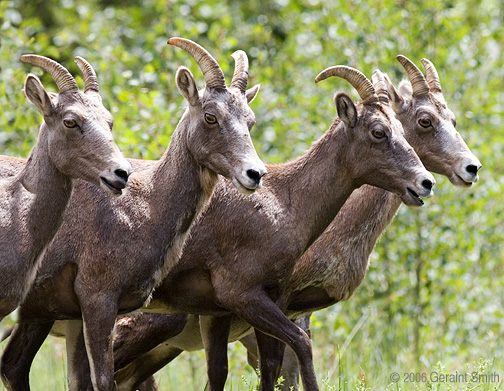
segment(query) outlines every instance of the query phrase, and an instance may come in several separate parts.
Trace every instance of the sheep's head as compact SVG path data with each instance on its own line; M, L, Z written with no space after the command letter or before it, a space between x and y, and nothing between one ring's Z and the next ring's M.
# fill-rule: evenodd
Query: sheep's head
M362 100L356 106L347 94L341 93L336 95L335 100L338 116L344 124L350 142L347 151L348 160L345 165L356 185L370 184L398 194L405 203L410 206L419 206L423 204L421 197L428 197L432 195L432 188L435 182L432 176L423 166L420 160L404 137L402 127L390 106L388 96L378 95L370 81L358 70L344 66L335 66L322 71L316 78L317 82L331 76L336 76L346 79L358 92Z
M448 107L442 92L438 74L433 64L428 59L422 59L422 63L426 71L426 78L416 65L404 56L400 55L397 58L408 74L410 82L402 82L397 90L392 84L386 75L381 75L377 71L377 79L383 77L383 81L380 82L388 92L392 101L394 109L404 128L406 137L417 153L428 170L448 177L451 182L457 186L468 187L478 180L478 171L481 167L479 160L473 155L456 129L456 122L455 115Z
M235 69L231 84L227 88L222 70L216 61L205 49L193 42L182 38L171 38L168 43L179 47L191 54L199 66L204 76L206 85L205 90L198 92L195 80L188 68L180 67L177 72L176 79L178 88L189 104L188 108L190 119L188 132L189 148L198 163L207 168L230 179L237 189L246 194L252 193L261 186L263 176L266 172L266 168L258 157L251 141L249 132L255 123L255 116L248 103L252 101L259 90L258 85L247 91L248 69L248 60L246 54L242 51L238 51L233 54L235 61Z
M27 76L24 88L25 95L42 113L44 121L40 129L38 147L47 149L51 161L60 172L73 178L80 178L100 186L113 195L119 195L126 186L131 167L113 141L111 130L113 121L110 113L102 104L95 72L89 63L80 57L74 59L84 75L85 87L83 93L79 90L73 77L64 66L46 57L35 55L22 55L22 61L42 68L52 76L59 90L58 94L48 93L37 76L31 74ZM29 191L36 192L36 179L28 172L22 183Z

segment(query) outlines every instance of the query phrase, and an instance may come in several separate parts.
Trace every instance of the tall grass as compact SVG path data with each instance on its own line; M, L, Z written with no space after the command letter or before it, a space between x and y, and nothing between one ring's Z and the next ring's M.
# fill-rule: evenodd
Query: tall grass
M470 350L470 354L453 355L453 348L438 342L436 351L429 350L421 355L420 363L416 361L416 356L411 343L412 337L410 332L387 326L388 320L374 306L363 307L361 316L353 318L353 327L350 333L342 333L336 326L346 316L343 303L315 314L312 320L313 350L315 367L321 391L408 390L463 391L476 390L504 390L504 367L501 353L487 344L482 343ZM66 368L64 339L49 337L37 355L30 373L30 382L33 391L51 390L66 391ZM204 390L206 383L206 367L203 351L185 352L169 365L155 375L160 390ZM229 373L226 391L252 391L257 389L257 374L246 362L246 351L240 343L232 343L228 347ZM425 345L436 344L435 340L421 340ZM390 377L397 373L398 381ZM2 327L7 327L11 322L7 321ZM430 331L424 330L424 334L431 335ZM6 342L0 344L2 351ZM0 390L6 389L0 385Z

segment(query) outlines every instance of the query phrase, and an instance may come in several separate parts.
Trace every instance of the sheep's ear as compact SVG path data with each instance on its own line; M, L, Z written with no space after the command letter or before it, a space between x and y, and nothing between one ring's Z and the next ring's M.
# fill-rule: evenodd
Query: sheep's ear
M25 95L41 112L45 116L50 114L53 108L52 102L50 97L44 88L39 78L34 75L29 74L26 79L24 86L24 91Z
M396 113L401 113L405 110L407 105L403 94L399 92L391 82L387 75L385 75L385 80L388 92L391 102L393 108ZM405 85L409 86L409 95L406 90L406 96L411 97L411 85L407 82L401 82L400 88L406 88L401 86Z
M255 99L260 88L260 84L258 84L254 86L247 90L246 91L245 95L246 95L247 102L250 103Z
M199 104L199 95L195 80L192 74L188 68L181 66L178 70L176 76L176 83L178 88L180 92L189 103L191 106L195 106Z
M404 80L400 82L399 87L399 93L406 99L411 99L413 94L412 86L410 82L406 80Z
M356 125L358 116L357 114L357 110L351 98L347 94L343 93L338 93L334 98L339 118L343 121L346 126L348 136L351 137L352 135L352 128Z

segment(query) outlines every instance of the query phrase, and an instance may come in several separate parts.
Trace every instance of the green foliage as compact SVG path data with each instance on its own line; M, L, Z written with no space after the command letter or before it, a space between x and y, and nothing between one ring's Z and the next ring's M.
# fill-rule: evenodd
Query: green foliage
M420 210L403 207L377 246L365 282L350 301L317 313L313 320L314 353L319 381L326 379L326 389L415 389L389 383L389 373L429 370L442 361L448 372L463 371L466 363L489 359L504 378L503 320L504 296L504 231L502 202L504 149L504 5L502 0L375 0L371 1L309 0L213 0L141 0L0 0L0 150L3 154L27 156L36 139L41 117L21 93L27 72L39 74L47 90L56 90L50 76L19 61L20 55L29 52L49 56L61 62L82 82L73 58L79 54L95 65L105 104L115 116L115 137L126 156L157 159L164 151L185 105L173 82L177 66L188 66L202 87L202 74L188 53L165 44L171 35L195 39L218 59L229 81L234 67L230 54L238 48L247 51L250 62L250 86L260 83L262 88L252 105L258 120L252 134L258 152L265 161L281 162L298 156L325 131L336 114L332 94L343 89L356 98L356 92L343 80L333 79L315 85L314 78L323 68L338 64L354 66L370 77L373 69L379 67L397 84L406 74L394 57L401 52L418 64L423 56L436 64L448 104L457 116L458 129L483 164L480 183L470 189L457 189L438 176L435 196ZM205 377L203 355L185 355L159 376L161 389L176 388L178 371L194 379L192 387L202 389ZM237 345L231 347L230 388L253 389L256 385L253 371L245 368L245 351ZM53 388L63 390L64 378L59 353L43 351L48 362L56 356ZM37 381L40 371L32 370L33 390L50 388L49 379ZM426 384L416 384L417 389L429 389Z

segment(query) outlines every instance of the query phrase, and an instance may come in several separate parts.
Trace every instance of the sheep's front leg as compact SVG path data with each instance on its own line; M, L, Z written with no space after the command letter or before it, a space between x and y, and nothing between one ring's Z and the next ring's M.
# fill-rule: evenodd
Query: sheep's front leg
M260 391L265 390L271 390L275 388L280 372L285 346L283 342L277 339L263 333L255 328L255 333L259 357L259 365L261 377L260 387Z
M280 375L284 380L281 386L277 387L281 391L299 391L300 388L299 383L299 366L294 351L289 347L287 347L284 353ZM311 334L309 326L310 318L310 313L296 320L294 323L302 329L311 339Z
M230 310L242 318L252 326L262 332L282 341L293 349L299 362L304 391L319 391L313 366L313 359L310 338L302 329L289 320L281 310L270 298L266 292L260 288L252 288L237 295L230 295L227 293L239 290L227 288L220 291L218 295L219 302L221 306ZM270 384L268 390L273 391ZM260 390L265 390L262 385Z
M80 390L91 390L90 383L91 383L95 391L112 391L114 388L114 366L112 342L113 331L117 314L117 308L118 298L111 294L107 295L102 293L94 295L89 293L86 295L80 295L83 324L83 332L85 344L85 349L89 363L90 375L91 382L86 384L83 379L78 379L81 386Z
M231 322L231 315L218 317L206 316L200 316L200 329L206 356L207 366L207 371L209 384L208 391L219 391L224 390L224 386L227 378L228 370L227 346Z
M115 380L117 384L118 390L122 391L149 390L155 391L157 388L150 387L147 383L155 384L152 378L153 374L169 363L181 354L184 350L165 344L160 344L149 352L140 356L128 365L115 372Z
M142 387L146 389L144 382L154 382L151 378L154 373L166 365L180 354L182 350L169 345L166 341L182 332L187 322L188 315L184 314L137 313L120 319L116 325L114 343L115 379L119 390L132 391Z
M299 366L295 354L291 348L287 347L284 354L280 375L284 380L282 385L278 387L280 391L299 391L300 388L299 383ZM304 330L307 335L311 338L310 325L310 318L311 314L307 314L296 320L294 323L302 329Z
M281 370L279 376L283 378L282 384L275 386L281 391L299 391L299 366L295 354L291 348L287 347L284 352ZM259 364L259 355L256 337L254 333L252 333L240 339L240 341L247 350L247 357L248 363L252 368L257 369ZM305 316L295 322L295 323L309 334L308 324L309 320L309 316Z
M3 352L0 365L1 369L1 377L5 387L10 391L30 391L29 380L29 373L31 365L36 354L49 333L54 322L40 323L26 323L20 322L15 327Z
M139 312L119 319L116 325L114 343L114 362L115 372L131 363L138 357L149 352L158 345L175 336L181 333L187 322L187 314L168 314L146 313Z
M70 391L75 390L92 391L92 387L90 381L90 371L84 339L83 328L83 324L82 320L67 320L65 333L67 358L67 378L68 388Z

